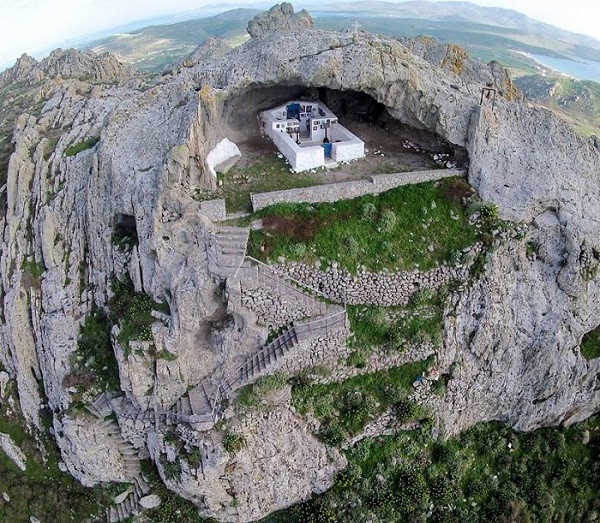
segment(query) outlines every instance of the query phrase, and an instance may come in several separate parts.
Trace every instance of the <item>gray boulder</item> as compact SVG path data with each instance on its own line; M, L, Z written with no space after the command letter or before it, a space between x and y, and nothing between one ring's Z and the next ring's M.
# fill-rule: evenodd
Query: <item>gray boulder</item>
M297 13L294 13L293 5L287 2L283 2L274 6L267 12L258 15L248 22L247 31L252 37L262 36L268 33L279 31L299 31L313 28L313 20L309 13L304 9Z

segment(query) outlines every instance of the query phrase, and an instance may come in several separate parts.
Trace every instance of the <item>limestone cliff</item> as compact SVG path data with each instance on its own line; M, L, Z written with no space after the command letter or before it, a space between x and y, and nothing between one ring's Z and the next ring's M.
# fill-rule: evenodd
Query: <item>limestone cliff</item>
M19 58L14 66L0 73L0 87L12 83L25 82L31 84L56 77L78 79L105 83L124 80L134 76L135 72L132 68L121 63L114 57L107 53L99 55L90 50L80 51L73 49L57 49L46 58L39 62L25 53Z
M288 26L289 31L271 33L259 19L248 43L210 62L193 62L178 73L158 79L134 78L112 58L58 51L39 64L26 57L1 77L2 84L32 78L52 82L39 117L23 113L14 130L15 151L8 167L5 215L1 217L0 293L4 312L0 320L0 361L17 385L21 410L30 424L40 426L39 407L46 402L53 413L54 430L69 471L84 483L131 480L139 475L138 458L152 456L169 487L197 503L203 514L227 521L249 521L329 488L344 459L309 434L310 425L280 404L272 416L227 419L231 430L252 433L238 455L225 452L222 431L168 423L171 408L185 408L201 385L209 387L234 370L266 341L266 330L229 295L223 301L221 281L231 277L218 257L239 255L240 231L219 229L193 197L195 190L212 191L217 183L205 160L223 138L234 140L256 121L256 112L300 95L365 96L382 105L393 120L434 134L470 155L469 180L485 200L497 203L501 216L527 225L527 239L510 241L492 255L482 278L455 295L446 316L444 344L438 356L443 371L453 370L447 393L436 406L438 429L453 434L481 420L501 419L521 430L582 419L600 407L600 360L584 361L578 347L584 334L600 324L598 294L600 150L548 113L513 101L504 77L493 66L477 75L431 64L397 41L357 31L333 32L312 30L307 22ZM84 412L74 406L75 391L68 384L82 326L94 308L107 306L114 296L110 281L128 274L136 291L168 305L169 314L154 313L150 340L121 344L118 327L111 330L123 395L100 399ZM183 452L200 453L200 468L181 463L179 480L171 478L172 466ZM489 83L507 96L480 104L481 90ZM255 434L270 435L268 461L256 461L266 452ZM127 250L115 239L124 228L135 241ZM536 245L536 258L526 256L526 241ZM114 412L119 426L101 419ZM233 253L219 251L219 242L227 242ZM180 449L168 442L174 437L183 442Z

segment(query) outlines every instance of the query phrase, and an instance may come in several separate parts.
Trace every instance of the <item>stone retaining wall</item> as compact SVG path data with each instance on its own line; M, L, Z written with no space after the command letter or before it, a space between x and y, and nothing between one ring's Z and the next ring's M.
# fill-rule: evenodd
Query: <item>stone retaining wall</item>
M281 266L282 270L294 278L313 288L317 289L333 301L353 305L403 306L407 304L413 293L420 288L428 288L436 290L445 284L455 280L463 281L467 279L469 271L469 265L459 265L454 267L442 266L427 272L418 270L394 273L382 272L375 273L362 270L354 275L344 270L336 268L335 264L327 270L323 270L297 262L288 262ZM479 247L475 245L471 248L475 253Z
M360 375L369 374L402 366L411 363L424 360L436 353L437 348L432 344L427 341L421 344L409 346L406 350L390 350L383 347L373 347L371 352L367 358L364 366L358 367L345 365L345 357L349 356L350 352L349 348L339 349L337 353L338 357L336 361L330 360L321 366L326 367L331 373L324 376L315 375L311 376L313 383L318 384L329 384L339 382ZM318 362L312 365L320 366Z
M347 345L348 330L341 329L326 337L318 337L303 341L284 356L280 358L261 373L257 373L250 382L255 382L260 376L282 372L290 376L294 376L303 371L307 371L312 382L316 384L329 384L339 382L358 375L369 374L423 360L436 353L437 347L429 342L417 344L408 344L406 350L391 350L385 347L373 347L365 362L364 367L347 366L346 360L352 351ZM326 369L326 373L322 374L318 369Z
M437 169L439 170L420 171L372 176L368 179L315 186L304 188L261 193L251 195L252 207L255 212L275 203L296 203L305 202L310 203L329 202L350 199L369 194L378 194L399 186L421 183L451 177L467 175L463 169Z

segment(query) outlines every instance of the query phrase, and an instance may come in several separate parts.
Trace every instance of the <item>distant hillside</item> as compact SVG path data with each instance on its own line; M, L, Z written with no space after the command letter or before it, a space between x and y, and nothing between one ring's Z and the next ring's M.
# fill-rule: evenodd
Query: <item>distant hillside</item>
M595 134L600 135L600 83L588 81L580 81L562 76L528 75L514 79L515 83L528 99L557 113L584 134Z
M462 46L474 57L487 61L495 59L519 73L534 73L536 63L519 53L528 53L571 60L585 59L600 62L600 41L590 37L569 32L538 21L512 10L484 7L466 2L436 2L416 1L401 3L375 2L358 2L325 6L313 13L318 27L332 29L348 27L354 20L358 21L365 30L391 36L416 36L421 34L433 37L443 42L451 42Z
M193 52L199 44L212 37L219 37L231 45L238 45L248 38L245 27L248 21L261 11L253 9L236 9L214 16L190 20L168 25L150 26L131 33L119 34L91 43L86 47L98 52L108 51L114 54L122 61L133 65L141 71L149 72L160 71L168 65Z
M531 100L546 106L568 120L577 128L586 134L597 133L600 110L600 85L589 82L577 82L553 74L524 53L571 60L587 59L600 63L600 42L588 36L578 35L532 19L518 12L506 9L483 7L467 2L437 2L417 1L398 3L372 1L337 4L325 4L316 10L311 10L317 28L328 29L350 28L356 20L363 30L395 37L431 36L444 43L455 43L466 49L470 56L486 62L496 60L512 70L515 77L524 77L516 82ZM92 43L88 47L98 52L109 51L125 62L144 72L160 72L167 66L191 54L199 44L212 37L219 37L232 46L238 45L248 39L246 23L260 11L255 9L236 9L214 16L190 20L174 24L147 27L131 33L117 35ZM543 87L548 84L555 86L552 96L543 95Z
M348 14L358 14L405 18L414 18L433 21L448 22L463 22L500 27L518 30L523 34L533 35L559 41L571 45L577 53L576 56L585 57L579 52L581 48L588 48L600 50L600 41L588 36L573 33L533 19L517 11L501 8L480 6L469 2L417 1L410 1L399 3L376 1L364 1L330 5L319 8L323 12L333 12L337 15Z

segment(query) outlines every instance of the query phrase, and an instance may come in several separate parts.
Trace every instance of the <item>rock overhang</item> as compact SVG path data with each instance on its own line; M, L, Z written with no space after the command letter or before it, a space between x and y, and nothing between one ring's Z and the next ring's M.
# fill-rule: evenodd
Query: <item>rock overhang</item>
M211 87L225 106L249 90L263 88L301 86L305 88L326 88L334 90L363 92L388 108L392 116L413 127L434 132L453 144L464 147L468 139L468 131L471 115L478 104L479 91L412 54L406 47L396 40L361 32L340 32L317 30L307 30L302 32L276 33L254 38L217 61L199 66L190 72L199 89L206 85Z

